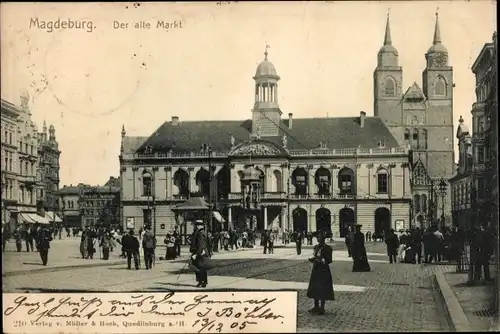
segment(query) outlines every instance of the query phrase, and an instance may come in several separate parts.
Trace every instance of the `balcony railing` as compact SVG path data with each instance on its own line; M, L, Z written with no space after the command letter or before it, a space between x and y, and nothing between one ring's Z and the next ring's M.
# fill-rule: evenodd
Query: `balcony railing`
M402 147L400 148L387 148L365 149L308 149L288 150L291 157L311 156L364 156L397 155L403 155L408 154L408 149ZM190 152L188 153L155 153L147 154L141 153L127 154L123 154L121 158L128 159L175 159L198 158L209 158L208 153L200 152ZM227 158L230 152L212 152L211 158Z

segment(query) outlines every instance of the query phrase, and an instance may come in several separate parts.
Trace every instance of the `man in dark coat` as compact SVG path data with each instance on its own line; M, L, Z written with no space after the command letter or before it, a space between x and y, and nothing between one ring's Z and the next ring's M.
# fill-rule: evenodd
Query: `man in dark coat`
M317 234L318 243L314 248L313 258L308 259L313 265L306 297L314 299L314 307L309 312L314 314L323 315L325 312L325 300L334 300L334 292L332 275L329 266L332 262L333 252L333 248L325 243L325 236L322 232Z
M193 265L197 268L196 277L197 283L198 281L197 287L206 287L208 283L208 275L206 266L206 262L209 254L208 247L207 238L204 224L202 220L196 220L196 230L193 237L192 244L192 255L191 257Z
M262 234L262 242L261 242L263 246L263 254L267 254L268 253L269 241L270 235L268 230L265 230Z
M353 267L352 272L368 272L371 270L370 266L368 262L366 250L365 245L365 239L364 235L361 231L362 225L356 225L356 231L354 234L354 240L352 246Z
M480 280L482 275L482 271L484 270L484 281L491 281L490 266L490 259L494 252L493 236L494 234L490 231L481 226L478 232L479 247L479 251L477 255L477 259L475 265L475 275L474 280Z
M149 226L146 226L144 235L142 241L143 250L144 254L144 258L146 269L152 269L153 263L153 259L155 255L155 250L157 242L156 238L152 231L151 230L151 226L147 225Z
M412 232L411 237L411 241L410 246L411 244L411 250L415 259L415 262L419 264L422 262L422 233L419 227L416 227L414 231Z
M140 247L139 240L134 236L134 232L132 228L128 234L124 235L122 239L122 245L127 257L127 266L130 271L131 267L131 263L132 257L133 257L136 270L139 270L139 251Z
M391 229L389 233L387 235L385 239L385 242L387 246L387 253L389 257L390 263L397 263L397 256L398 252L399 242L397 235L395 233L394 229Z
M51 233L49 229L45 227L42 227L38 232L38 234L36 240L37 244L37 248L40 254L40 256L42 260L43 265L46 266L48 261L48 254L50 247L50 241L52 241L52 238Z
M345 237L345 242L348 253L348 257L352 257L352 249L354 238L354 231L353 231L351 226L349 226L348 229L347 233Z
M303 232L299 231L301 232L297 232L295 237L296 249L297 255L301 255L302 244L303 238Z

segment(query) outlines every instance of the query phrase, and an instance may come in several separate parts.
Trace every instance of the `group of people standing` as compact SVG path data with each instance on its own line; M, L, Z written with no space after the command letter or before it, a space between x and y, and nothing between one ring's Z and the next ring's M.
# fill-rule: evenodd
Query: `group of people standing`
M49 227L45 225L33 224L27 224L23 225L19 225L13 232L13 236L15 240L17 253L22 251L23 241L25 242L27 252L34 251L38 251L40 255L43 265L46 266L48 262L48 254L50 247L50 243L53 239L53 231ZM6 249L4 245L3 250Z

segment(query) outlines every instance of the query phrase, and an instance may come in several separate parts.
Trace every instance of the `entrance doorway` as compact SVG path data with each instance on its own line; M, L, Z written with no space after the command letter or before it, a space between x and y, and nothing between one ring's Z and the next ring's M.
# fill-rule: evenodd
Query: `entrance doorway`
M378 237L384 233L386 233L386 234L390 231L391 227L391 213L389 209L381 207L375 210L375 233Z
M307 233L307 226L308 228L307 219L307 211L302 208L298 208L293 211L293 230L297 232L302 232Z
M330 236L332 231L331 228L331 211L325 208L319 208L316 212L316 230L319 231L323 232L327 234L327 236Z
M350 208L344 208L339 211L339 227L340 237L345 237L349 231L349 227L353 227L355 223L355 217L354 210Z

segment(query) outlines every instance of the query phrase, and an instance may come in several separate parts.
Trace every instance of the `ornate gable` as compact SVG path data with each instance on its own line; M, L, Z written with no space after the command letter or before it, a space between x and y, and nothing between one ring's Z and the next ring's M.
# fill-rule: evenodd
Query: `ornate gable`
M254 156L252 157L261 156L275 156L287 154L284 150L277 147L277 146L270 142L258 140L259 141L251 141L243 143L235 147L229 154L231 156Z
M425 95L423 93L421 89L415 81L412 86L406 91L403 98L406 100L421 101L425 99Z
M427 171L422 161L419 159L415 164L413 168L411 182L412 180L412 185L417 186L427 186L431 184L431 180Z

